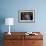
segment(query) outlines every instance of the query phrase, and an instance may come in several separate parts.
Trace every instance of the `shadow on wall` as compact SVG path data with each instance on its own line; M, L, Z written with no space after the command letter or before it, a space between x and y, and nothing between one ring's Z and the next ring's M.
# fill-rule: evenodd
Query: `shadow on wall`
M4 33L2 31L2 25L4 25L5 21L5 17L4 16L0 16L0 46L3 46L3 35Z

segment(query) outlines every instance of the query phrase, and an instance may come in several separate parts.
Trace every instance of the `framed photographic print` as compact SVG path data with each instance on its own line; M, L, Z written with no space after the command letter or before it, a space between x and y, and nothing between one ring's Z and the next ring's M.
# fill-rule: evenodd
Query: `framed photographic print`
M20 10L19 13L19 17L18 15L19 19L18 17L19 22L31 22L31 23L35 22L35 10Z

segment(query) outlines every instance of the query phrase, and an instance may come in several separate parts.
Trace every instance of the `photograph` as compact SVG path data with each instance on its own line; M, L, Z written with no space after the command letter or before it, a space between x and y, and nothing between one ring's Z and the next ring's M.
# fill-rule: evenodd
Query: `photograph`
M34 22L35 20L34 16L35 18L35 10L20 10L19 13L19 22Z

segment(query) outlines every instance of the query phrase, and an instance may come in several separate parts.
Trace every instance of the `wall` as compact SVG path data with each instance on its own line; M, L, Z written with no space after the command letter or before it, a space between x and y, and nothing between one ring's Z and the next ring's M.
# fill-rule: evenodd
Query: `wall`
M13 17L15 19L15 23L14 26L11 27L11 31L23 31L21 32L26 31L31 31L29 32L34 31L39 31L43 32L46 31L46 20L45 22L46 18L46 8L45 4L46 6L46 1L44 0L45 1L41 0L18 0L20 1L16 0L1 0L1 12L0 16L5 17L5 18L8 17ZM24 9L31 10L35 9L35 23L19 23L18 20L18 12L19 10L23 10ZM8 27L6 25L2 25L2 30L1 28L2 32L8 31Z

